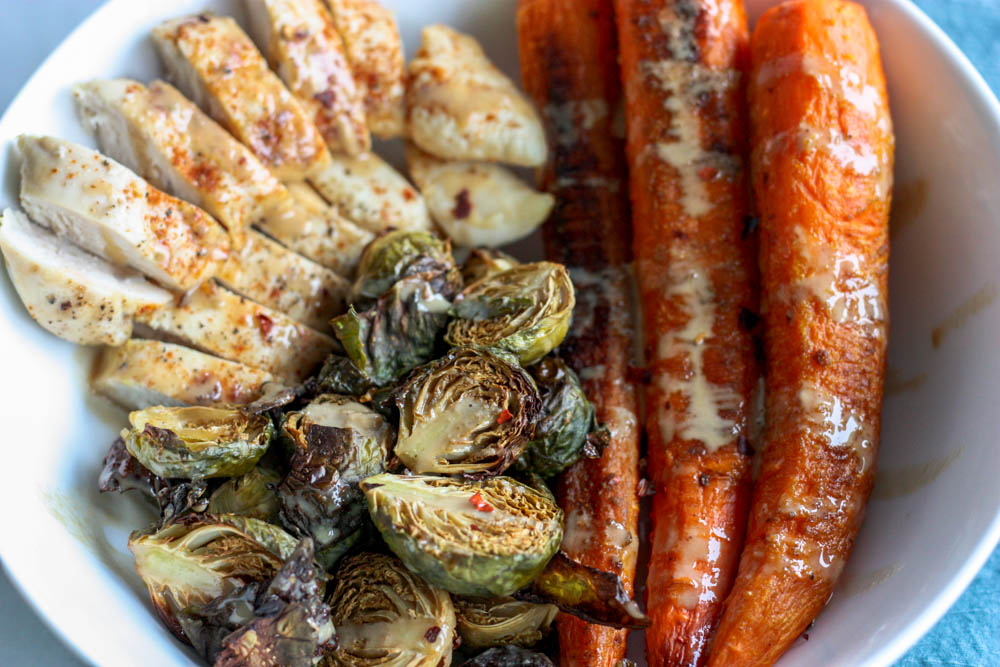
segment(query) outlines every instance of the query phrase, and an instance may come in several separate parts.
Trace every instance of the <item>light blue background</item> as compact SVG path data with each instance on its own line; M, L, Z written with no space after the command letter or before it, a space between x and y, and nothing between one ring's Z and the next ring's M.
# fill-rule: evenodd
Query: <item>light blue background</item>
M932 665L991 667L1000 665L1000 554L999 550L956 604L938 624L898 665L905 667ZM4 59L0 76L0 109L6 106L41 61L80 21L101 4L100 0L0 0L0 42L4 47ZM950 35L984 76L995 92L1000 91L1000 0L918 0L917 4ZM84 665L40 620L10 583L5 573L0 572L0 665ZM76 600L75 604L86 605L86 600Z

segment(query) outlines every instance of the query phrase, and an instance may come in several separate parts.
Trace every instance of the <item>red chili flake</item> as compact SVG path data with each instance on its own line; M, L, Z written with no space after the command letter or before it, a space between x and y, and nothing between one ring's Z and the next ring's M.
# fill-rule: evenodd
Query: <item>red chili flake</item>
M495 510L491 505L482 498L481 494L478 490L470 499L470 503L479 511L484 512L491 512Z
M500 413L497 419L497 424L503 424L512 419L513 415L510 411L505 408Z
M441 632L441 628L437 626L432 626L425 633L424 637L427 642L432 643L436 641Z
M268 338L274 326L274 322L270 317L263 313L257 313L258 326L265 339Z
M331 109L337 101L335 91L328 89L314 95L314 97L325 109Z
M466 189L462 189L455 198L455 206L452 213L456 219L465 219L471 214L471 203L469 197L469 191Z

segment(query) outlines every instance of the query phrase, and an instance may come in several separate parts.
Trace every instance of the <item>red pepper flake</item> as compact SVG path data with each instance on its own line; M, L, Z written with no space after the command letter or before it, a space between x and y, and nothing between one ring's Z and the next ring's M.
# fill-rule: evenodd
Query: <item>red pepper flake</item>
M456 197L454 207L452 213L455 218L460 220L468 218L471 212L472 208L469 196L469 191L466 189L462 189Z
M263 313L257 313L256 317L258 321L258 326L262 336L266 339L268 338L274 326L273 320L267 315Z
M437 639L441 632L441 628L437 626L431 626L426 632L424 636L425 640L430 643L434 643Z
M479 511L484 512L491 512L495 510L491 505L482 498L481 494L478 490L470 499L470 503Z
M500 413L497 419L497 424L503 424L512 419L513 415L509 410L505 408Z

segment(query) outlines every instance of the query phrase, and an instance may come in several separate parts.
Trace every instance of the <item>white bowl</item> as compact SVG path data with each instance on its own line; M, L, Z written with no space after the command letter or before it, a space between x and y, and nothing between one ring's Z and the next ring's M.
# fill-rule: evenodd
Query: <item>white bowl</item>
M833 600L808 634L782 659L782 665L887 665L896 659L945 613L985 561L1000 536L1000 459L996 451L996 397L1000 395L1000 309L993 303L1000 277L995 257L1000 249L1000 187L1000 107L980 77L946 36L907 0L869 0L866 4L881 41L897 136L896 209L892 240L890 377L876 490L855 551ZM95 480L104 451L124 421L124 413L90 394L86 383L91 353L51 337L28 317L7 279L0 279L0 408L6 472L0 493L5 519L0 535L0 555L12 578L42 616L81 655L99 665L190 665L193 656L157 623L125 546L128 532L145 521L135 499L99 496ZM154 3L117 0L108 3L75 31L34 75L0 122L0 145L22 132L48 133L91 144L75 118L68 87L91 77L125 75L147 80L160 73L147 34L160 19L207 8L241 17L241 3L231 0L186 0ZM397 9L405 40L411 52L425 23L444 22L479 36L490 56L516 76L515 0L383 0ZM0 205L16 203L17 173L9 148L0 155L5 180ZM751 15L757 16L772 0L750 0Z

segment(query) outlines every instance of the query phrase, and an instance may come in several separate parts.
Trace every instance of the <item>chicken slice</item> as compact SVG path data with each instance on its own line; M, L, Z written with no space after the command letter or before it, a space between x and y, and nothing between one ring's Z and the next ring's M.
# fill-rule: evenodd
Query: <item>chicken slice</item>
M302 324L281 313L238 295L210 281L185 297L182 305L170 305L136 316L137 331L189 345L211 354L267 371L279 378L300 383L323 361L336 345L333 339Z
M283 181L303 180L310 172L327 164L330 158L322 137L310 118L277 76L269 68L266 61L248 36L231 17L202 14L164 22L153 30L153 40L168 71L178 87L242 142Z
M22 159L20 197L22 206L31 218L81 247L118 265L132 267L172 290L186 291L211 277L228 257L230 243L225 229L201 209L158 190L122 165L91 149L58 138L21 135L16 142Z
M154 340L133 339L118 347L106 347L95 362L91 384L95 391L129 410L136 410L158 405L177 406L187 405L246 404L260 398L263 384L274 380L268 372L238 363L221 359L183 346Z
M526 237L545 221L555 204L555 199L551 194L538 192L504 167L490 163L440 160L411 145L406 148L411 175L421 191L434 219L457 245L498 247Z
M378 232L391 228L411 230L427 230L431 225L425 201L407 179L376 154L366 153L358 156L334 156L331 164L311 176L310 181L319 193L346 218L371 231Z
M334 27L332 18L322 0L247 0L247 5L253 35L272 68L281 78L306 112L310 115L332 152L354 155L371 150L371 141L365 116L364 98L357 87L345 52L344 43Z
M133 329L132 317L136 312L164 305L172 300L172 293L153 285L136 273L116 267L58 237L49 230L30 222L22 212L6 209L0 222L0 245L10 279L29 314L44 328L60 338L81 345L121 345L129 339Z
M421 149L445 159L497 161L522 166L538 166L544 163L547 153L546 139L539 115L510 79L492 64L474 39L443 25L433 25L423 29L421 46L410 64L407 94L407 115L410 137Z
M330 329L329 319L344 311L344 298L350 286L346 280L333 272L299 255L261 234L251 231L246 244L240 251L235 251L216 277L226 287L260 304L279 311L300 322L319 331Z

